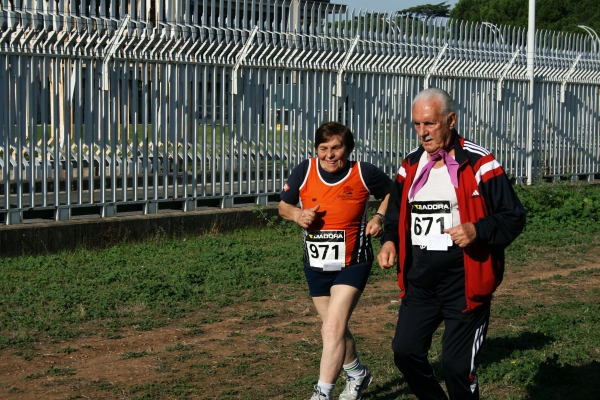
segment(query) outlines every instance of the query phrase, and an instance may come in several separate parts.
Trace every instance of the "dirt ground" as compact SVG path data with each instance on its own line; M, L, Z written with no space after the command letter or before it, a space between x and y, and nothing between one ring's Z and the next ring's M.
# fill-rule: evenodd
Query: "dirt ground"
M131 328L120 332L121 338L109 338L100 333L63 342L48 342L36 343L32 358L28 361L13 348L0 350L0 398L20 399L121 398L136 397L129 389L134 385L150 385L154 383L180 379L191 370L204 372L203 384L206 388L217 387L220 392L228 386L235 387L238 397L241 390L273 387L307 375L305 366L301 360L303 351L320 352L320 325L315 311L305 292L299 291L295 293L279 293L266 302L238 304L218 310L218 314L204 310L160 328L149 331L138 331ZM369 284L351 321L352 332L366 342L372 340L382 344L382 336L391 336L394 331L381 329L386 323L395 324L397 310L392 306L398 304L396 283L393 278ZM577 269L597 268L599 264L585 264L570 269L548 266L536 269L524 268L507 274L497 293L527 296L527 288L521 283L538 278L548 278L557 274L566 275ZM251 368L257 371L251 378L242 379L229 368L217 368L227 363L241 369L250 367L244 360L251 360ZM277 310L276 317L245 320L243 316L252 314L258 307L262 310ZM592 279L584 283L598 287L600 282ZM208 389L204 398L216 398ZM172 394L152 398L177 398ZM198 321L212 321L199 326ZM313 365L313 376L319 368ZM186 358L192 351L195 357ZM200 329L189 329L195 325ZM303 347L296 343L307 343Z

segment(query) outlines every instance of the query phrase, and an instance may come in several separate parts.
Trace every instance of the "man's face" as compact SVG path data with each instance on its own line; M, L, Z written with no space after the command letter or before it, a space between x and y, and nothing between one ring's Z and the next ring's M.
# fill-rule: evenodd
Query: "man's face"
M452 112L448 115L446 120L445 115L440 114L441 104L436 98L429 100L421 100L414 104L412 111L412 118L419 139L425 150L430 156L435 154L440 150L448 146L451 139L451 130L454 126L456 121L456 115Z

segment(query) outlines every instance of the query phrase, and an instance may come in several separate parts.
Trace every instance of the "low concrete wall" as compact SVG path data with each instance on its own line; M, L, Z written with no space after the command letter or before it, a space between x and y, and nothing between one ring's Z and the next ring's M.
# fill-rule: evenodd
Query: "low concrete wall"
M223 209L209 209L198 211L176 212L148 215L118 216L109 218L95 218L70 221L33 223L0 226L0 257L15 257L25 255L38 255L77 250L82 248L87 250L104 249L122 243L142 241L160 236L169 237L204 234L211 232L223 232L250 227L266 226L266 221L259 219L255 205ZM267 218L278 214L277 202L263 208ZM381 201L371 200L368 207L377 208Z
M253 212L255 206L230 209L216 209L188 212L174 212L150 215L120 216L109 218L98 218L58 222L49 222L0 226L0 257L12 257L24 255L39 255L81 249L103 249L125 242L137 242L160 236L167 237L200 234L216 231L224 232L240 228L267 225ZM277 215L277 205L264 207L264 211L268 216Z

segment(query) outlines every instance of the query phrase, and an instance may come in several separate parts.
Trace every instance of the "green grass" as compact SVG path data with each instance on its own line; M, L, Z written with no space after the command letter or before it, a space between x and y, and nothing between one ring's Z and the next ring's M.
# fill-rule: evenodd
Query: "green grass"
M261 298L269 294L269 284L300 284L304 278L302 269L298 268L301 258L299 231L289 234L281 247L268 247L267 243L281 242L281 235L277 231L255 229L224 235L179 239L119 246L97 253L83 251L38 257L26 257L0 260L2 275L0 282L0 345L18 342L25 346L30 334L35 337L46 336L66 339L80 335L82 331L75 327L89 321L97 321L109 331L130 325L142 331L164 326L166 318L181 318L192 308L205 308L245 301L249 297ZM256 310L245 319L267 318L273 315L272 311ZM284 253L289 254L284 259L279 256Z
M531 187L521 186L516 187L517 193L527 211L527 223L524 231L506 251L508 263L513 266L523 266L535 261L552 262L555 255L565 260L584 259L588 249L600 245L600 185L592 185L585 183L554 183L552 184L538 184ZM560 253L552 250L557 248L561 248Z
M161 373L162 380L134 385L94 382L94 390L112 393L125 393L130 399L191 398L205 392L204 377L222 377L212 389L217 399L260 399L273 392L290 399L302 399L316 381L319 362L319 325L267 300L276 299L310 303L305 291L305 280L301 265L301 230L296 226L276 218L266 218L259 208L256 217L264 221L264 228L181 238L160 238L143 243L121 245L99 252L80 251L43 256L0 259L0 350L27 363L40 358L40 343L62 342L52 351L58 355L80 355L86 348L68 342L86 334L116 340L131 330L150 331L166 326L177 327L181 335L175 344L163 347L167 353L124 350L120 359L155 359L154 370ZM517 187L517 191L529 214L525 231L507 250L507 274L521 274L525 279L512 287L519 293L505 292L494 297L489 335L481 358L479 377L483 387L482 399L594 399L600 388L600 289L586 282L600 278L600 269L570 270L584 262L595 262L600 246L600 185L578 184L538 184L531 187ZM389 345L395 324L383 319L368 327L373 336L357 335L363 359L378 377L363 399L414 399L392 361ZM238 340L248 344L250 351L224 358L206 351L194 338L212 330L212 325L235 318L238 326L225 332L214 344L225 349ZM394 279L394 271L383 271L375 266L364 301L379 301L393 318L399 303L388 303L395 294L378 292L378 281ZM277 357L291 358L300 368L289 369L285 383L262 382L262 378L278 370ZM77 370L60 367L47 368L24 377L29 383L51 377L77 377ZM430 356L437 375L439 371L441 327L435 335ZM545 278L527 279L528 271L547 268L553 271ZM263 326L260 334L246 334L248 326ZM5 387L10 393L26 389L22 387ZM239 378L251 383L239 390ZM277 328L273 321L283 319L288 321ZM257 346L268 346L269 351L259 350ZM294 340L283 340L291 334ZM337 391L344 385L340 379Z
M597 374L600 370L600 353L597 348L600 341L600 294L582 286L585 282L585 276L578 272L571 272L565 279L570 281L571 285L556 288L555 277L529 282L525 285L533 294L526 299L518 298L508 295L496 298L492 311L492 323L495 328L490 332L483 355L480 376L482 382L489 382L504 389L514 387L525 397L540 399L562 399L566 398L589 399L596 398L600 383ZM585 272L596 277L600 277L600 269L596 268ZM560 295L556 296L557 288Z

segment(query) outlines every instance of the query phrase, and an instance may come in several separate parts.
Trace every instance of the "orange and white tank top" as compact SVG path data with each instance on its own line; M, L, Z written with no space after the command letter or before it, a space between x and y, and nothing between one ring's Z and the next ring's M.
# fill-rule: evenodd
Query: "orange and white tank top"
M349 161L350 167L346 176L338 182L334 184L327 183L320 175L317 158L311 158L309 164L308 171L299 191L300 200L302 209L312 208L319 204L317 212L318 218L304 231L304 262L312 267L326 271L335 271L345 267L369 264L373 262L373 255L370 239L365 233L367 219L368 201L370 197L370 193L363 179L359 162Z

